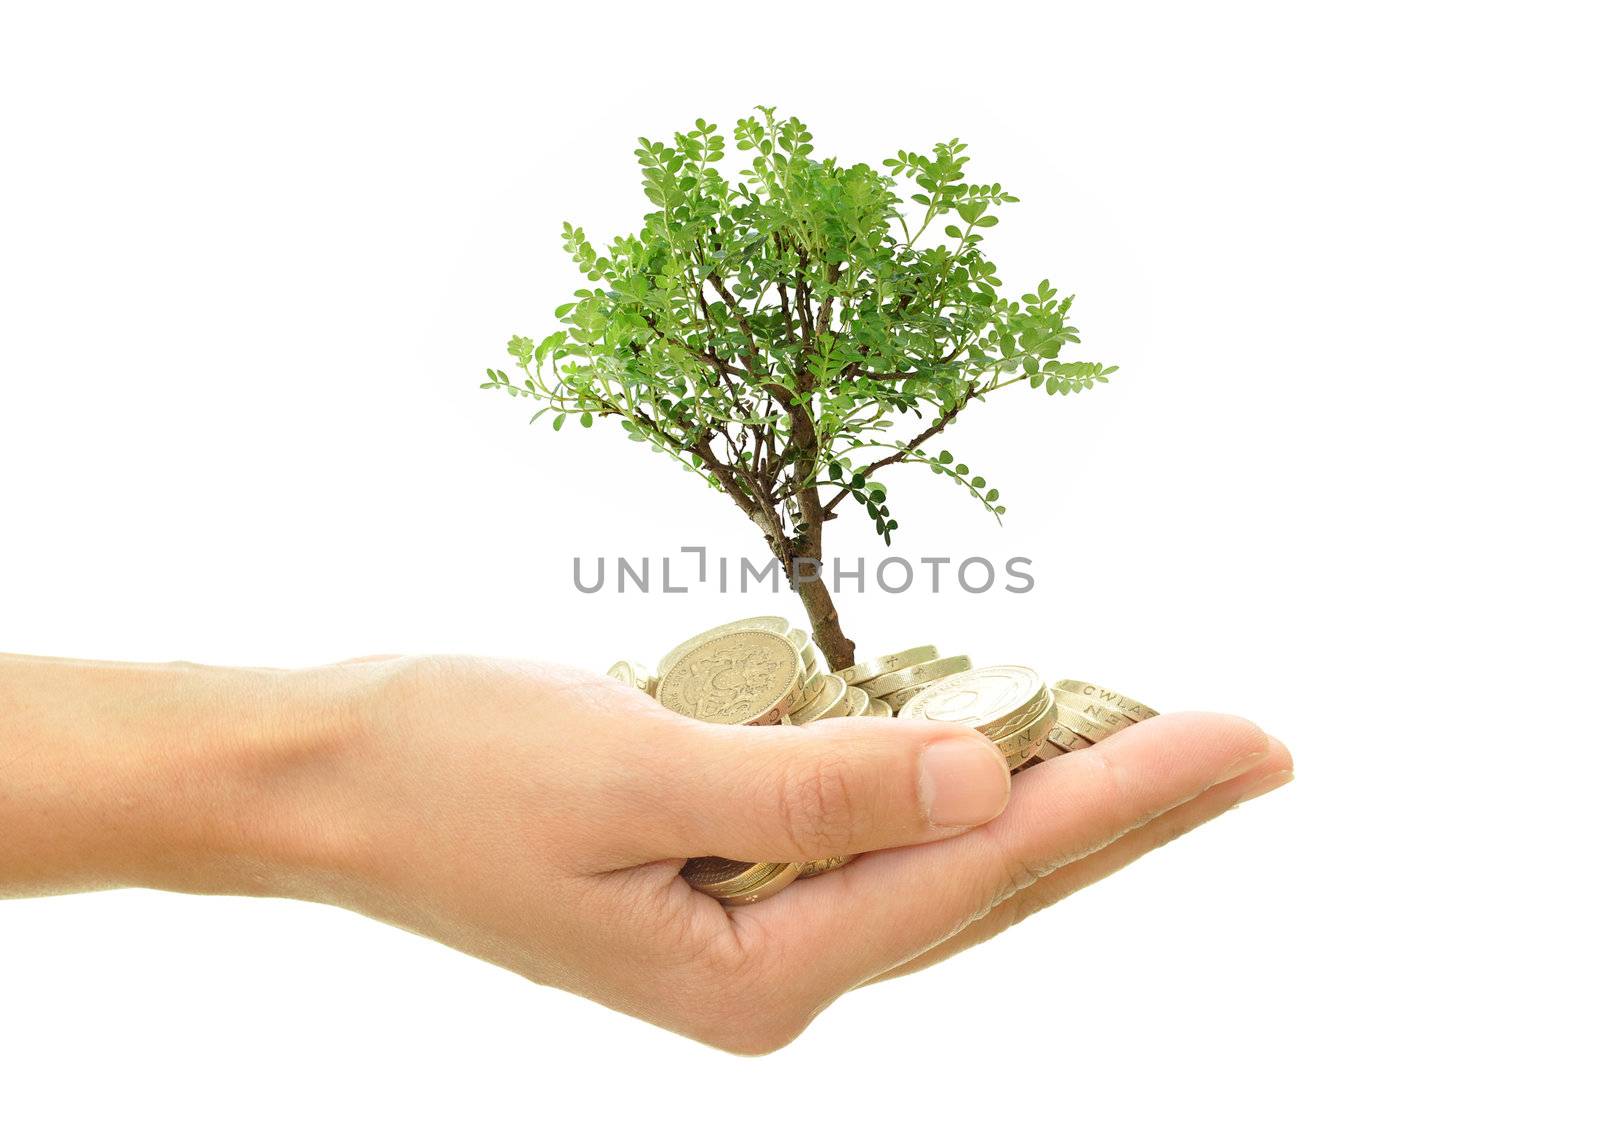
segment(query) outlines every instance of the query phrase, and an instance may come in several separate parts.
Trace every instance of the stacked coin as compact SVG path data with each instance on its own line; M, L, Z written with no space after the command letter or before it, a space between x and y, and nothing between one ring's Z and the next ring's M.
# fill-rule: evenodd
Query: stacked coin
M1114 691L1076 680L1059 680L1051 687L1058 712L1057 723L1050 731L1035 757L1020 766L1018 770L1052 757L1089 747L1130 725L1157 715L1155 711Z
M794 713L811 714L829 687L820 671L818 654L807 631L792 628L782 617L762 616L729 623L690 638L669 652L662 660L653 693L665 707L700 720L724 724L765 725L791 723ZM751 903L772 895L794 880L802 870L798 864L782 862L741 862L714 856L688 860L681 874L692 886L729 904Z
M701 857L688 860L682 870L681 875L693 887L731 905L749 904L771 896L795 880L801 868L797 863L748 863L713 857Z
M802 628L796 627L788 630L787 636L800 652L805 666L807 679L811 679L822 673L822 659L808 631Z
M871 698L882 701L889 710L896 713L918 692L928 685L971 668L971 659L965 656L941 657L934 645L924 645L866 660L841 671L841 675L861 688Z
M1119 693L1083 681L1061 680L1047 686L1035 670L1021 666L974 668L968 656L941 657L932 644L864 660L832 674L822 671L822 658L809 633L776 616L760 616L727 623L688 639L664 656L654 676L644 666L624 660L610 667L608 674L680 713L713 723L754 725L805 724L824 719L860 716L897 716L959 724L976 729L993 741L1014 773L1066 752L1086 748L1129 725L1156 715L1152 709ZM771 897L796 879L821 874L848 863L855 855L845 854L803 863L745 862L710 856L687 860L681 874L690 885L732 906Z
M803 701L791 714L791 723L799 724L846 715L851 707L850 694L853 689L836 675L827 673L818 675L807 689Z
M607 675L643 692L647 695L654 696L657 679L646 667L639 663L622 660L612 665L607 671Z
M1012 770L1031 760L1057 722L1057 707L1052 691L1034 670L1021 666L995 666L962 672L927 685L908 700L898 714L901 718L924 719L963 725L975 729L993 741Z
M722 724L763 725L782 723L799 704L806 687L807 670L801 649L784 633L753 626L706 633L686 648L682 647L664 663L655 686L655 696L665 707L703 721Z

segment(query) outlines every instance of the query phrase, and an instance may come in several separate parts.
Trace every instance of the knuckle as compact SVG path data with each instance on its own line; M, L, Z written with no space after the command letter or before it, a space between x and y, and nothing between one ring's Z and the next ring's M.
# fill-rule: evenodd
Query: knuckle
M1058 900L1041 892L1025 891L1014 896L1007 904L1010 909L1008 927L1018 924L1053 905Z
M825 760L819 763L797 767L784 775L779 782L779 811L795 849L807 855L819 855L845 852L853 836L856 812L850 777L850 766L842 760Z
M977 917L982 916L1025 895L1029 888L1058 869L1063 862L1023 857L996 841L990 852L990 860L993 888Z
M1041 861L1023 860L1013 860L1006 868L1005 878L1001 888L1000 900L1009 899L1025 892L1056 869L1055 865Z
M1003 905L1010 905L1016 900L1026 896L1030 888L1057 870L1063 863L1036 859L1020 858L1014 855L1002 853L998 855L994 887L983 913L987 913Z

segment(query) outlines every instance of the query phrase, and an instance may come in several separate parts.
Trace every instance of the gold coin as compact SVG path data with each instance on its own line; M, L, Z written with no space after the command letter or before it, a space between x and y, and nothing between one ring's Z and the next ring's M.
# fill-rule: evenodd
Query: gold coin
M1063 711L1058 707L1056 724L1047 735L1047 740L1066 752L1074 751L1090 747L1094 744L1094 740L1076 733L1063 722Z
M869 698L869 703L866 711L863 715L874 717L894 717L894 712L885 700L878 698Z
M1058 704L1076 711L1081 715L1105 725L1115 731L1138 723L1135 719L1082 693L1063 689L1054 689Z
M821 672L822 661L819 653L808 631L797 627L789 630L787 635L801 653L803 659L806 665L808 674Z
M961 655L934 659L880 675L864 682L860 685L870 696L886 697L890 694L912 686L918 686L971 669L971 660L969 656Z
M786 619L773 615L763 615L741 619L717 626L696 635L681 643L662 658L657 670L657 676L664 676L670 666L692 649L705 642L732 632L747 629L756 629L787 636L791 624Z
M839 675L849 684L857 685L880 675L934 660L939 656L935 646L925 645L865 660L839 671Z
M1155 711L1114 691L1085 682L1073 680L1057 680L1051 687L1085 695L1115 709L1136 722L1158 715Z
M1097 743L1114 733L1114 729L1084 716L1075 710L1064 708L1058 708L1058 721L1078 735Z
M931 684L901 707L900 714L904 718L925 719L971 727L995 739L1007 736L1036 721L1042 711L1051 705L1051 692L1036 671L1023 666L1001 665L966 671Z
M847 697L848 707L843 716L856 717L867 715L872 699L861 689L854 686L847 686Z
M669 709L710 723L760 725L780 723L802 691L803 664L798 651L784 635L757 629L743 629L707 640L686 652L662 674L657 686L657 699Z
M900 709L911 699L927 687L930 682L928 684L911 686L886 695L882 699L894 715L898 716Z
M797 878L802 865L795 863L749 863L714 857L699 857L687 861L680 874L693 887L729 905L741 905L756 902L775 894Z
M819 674L804 680L802 691L795 701L793 707L790 711L791 715L799 710L812 701L825 690L827 684L824 680L825 674Z
M1057 712L1053 699L1047 695L1045 704L1029 722L1002 736L994 737L994 743L1006 759L1009 767L1015 769L1033 757L1056 724Z
M642 664L623 660L615 663L607 671L608 676L649 695L653 695L653 691L655 679Z
M846 715L849 706L848 701L849 687L834 674L822 674L817 678L818 693L812 700L794 709L790 715L792 724L805 724L817 720Z
M807 878L826 873L846 864L854 859L856 855L837 855L807 862L801 865L798 878Z
M1101 725L1110 733L1115 733L1138 722L1079 693L1058 689L1053 691L1056 695L1058 705L1089 721Z
M1013 769L1013 774L1020 772L1037 764L1047 759L1066 754L1067 750L1055 742L1051 735L1047 735L1040 745L1034 756L1027 760Z

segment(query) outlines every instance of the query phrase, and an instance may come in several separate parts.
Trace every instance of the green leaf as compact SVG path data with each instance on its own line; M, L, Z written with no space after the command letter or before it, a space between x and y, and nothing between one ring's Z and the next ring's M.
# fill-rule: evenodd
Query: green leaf
M516 358L521 366L526 366L532 358L534 348L533 341L527 337L518 335L513 337L508 341L507 348L509 354Z
M1042 440L1045 427L1002 390L1020 380L1051 395L1089 390L1116 372L1116 366L1059 359L1080 331L1066 319L1074 300L1044 279L1016 300L1004 294L1000 269L979 243L1014 196L977 168L960 140L939 141L923 152L900 148L878 165L828 157L800 120L757 106L723 135L704 117L658 141L640 138L634 152L642 219L632 232L596 244L579 225L562 223L558 240L577 268L577 286L542 336L512 336L505 346L527 379L491 367L481 385L526 400L558 430L572 414L585 428L608 418L717 492L740 494L793 535L800 534L799 491L813 487L829 511L849 499L861 504L886 544L898 524L886 506L886 490L862 472L913 462L955 481L999 517L998 493L938 445L937 435L952 416L1016 415L1009 439ZM918 449L907 454L902 434L913 420Z

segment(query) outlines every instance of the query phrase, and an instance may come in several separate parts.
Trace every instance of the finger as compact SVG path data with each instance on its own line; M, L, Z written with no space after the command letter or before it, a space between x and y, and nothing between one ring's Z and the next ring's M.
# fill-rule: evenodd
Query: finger
M958 726L871 718L839 718L797 727L746 728L705 725L685 720L650 782L651 808L643 813L659 856L709 854L750 861L799 861L903 846L956 835L995 818L1007 804L1011 777L999 750L979 733Z
M1272 740L1268 757L1251 771L1208 789L1193 799L1166 812L1096 852L1070 863L1011 897L949 939L872 980L879 981L919 971L989 939L1029 917L1121 869L1170 842L1223 815L1239 804L1283 786L1293 778L1292 759L1280 741ZM1031 773L1023 773L1018 781L1029 780Z
M1095 852L1142 824L1265 761L1270 749L1269 737L1249 722L1217 714L1167 714L1127 728L1093 747L1056 758L1019 779L1008 811L985 827L925 848L874 852L833 873L794 886L769 901L731 915L745 941L774 946L780 958L813 964L808 977L796 980L834 993L895 967L963 929L1009 897L1066 864Z

